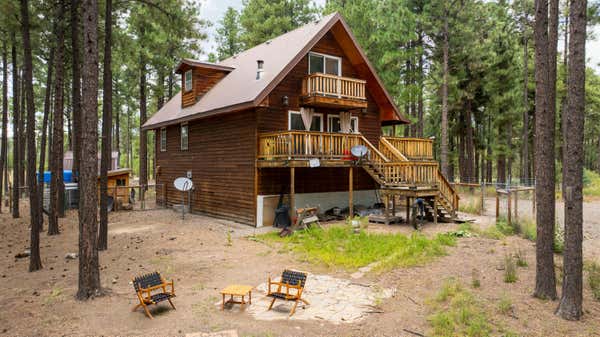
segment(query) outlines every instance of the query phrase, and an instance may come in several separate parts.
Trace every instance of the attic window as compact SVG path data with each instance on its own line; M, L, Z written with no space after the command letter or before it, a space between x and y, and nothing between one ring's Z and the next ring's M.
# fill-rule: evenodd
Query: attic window
M184 73L185 81L184 86L185 92L193 90L192 89L192 70L189 70Z

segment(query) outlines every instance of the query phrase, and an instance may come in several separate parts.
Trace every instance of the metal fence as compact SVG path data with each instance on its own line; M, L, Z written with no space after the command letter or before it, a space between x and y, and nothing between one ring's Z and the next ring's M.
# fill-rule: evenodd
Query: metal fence
M107 187L107 191L109 198L109 209L113 211L139 210L158 209L166 207L166 186L163 184L149 184L144 186L140 185L120 186ZM65 208L77 208L79 196L79 194L75 197L65 194ZM13 187L9 187L5 202L8 207L12 208L13 198ZM42 194L44 198L43 204L46 209L48 207L49 189L49 184L44 184L44 193ZM20 186L19 199L28 198L29 194L27 186ZM98 195L101 193L98 188Z

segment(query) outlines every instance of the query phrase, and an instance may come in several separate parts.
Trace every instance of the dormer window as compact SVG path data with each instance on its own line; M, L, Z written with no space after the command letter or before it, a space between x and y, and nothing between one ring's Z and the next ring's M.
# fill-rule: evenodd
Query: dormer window
M309 74L318 73L331 74L329 75L341 76L341 58L339 57L323 54L311 52L309 54Z
M192 70L189 70L184 73L184 76L185 80L184 87L185 91L191 91L192 89Z

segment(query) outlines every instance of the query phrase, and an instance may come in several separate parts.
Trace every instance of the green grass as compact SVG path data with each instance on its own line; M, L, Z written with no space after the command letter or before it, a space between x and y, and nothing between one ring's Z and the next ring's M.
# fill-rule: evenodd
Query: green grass
M584 197L600 197L600 174L590 170L584 169L583 181L584 185L583 192Z
M511 299L505 294L500 298L498 305L498 308L499 312L506 315L512 312L512 307L513 307Z
M518 278L517 275L517 266L515 261L513 257L512 256L507 254L504 258L504 282L507 283L512 283L516 282Z
M590 287L592 291L593 296L596 300L600 301L600 264L593 262L585 263L584 266L585 269L588 273L588 282Z
M480 214L482 205L481 198L480 196L472 195L462 195L461 200L459 204L459 211L466 213L473 214Z
M455 246L456 238L447 234L439 234L432 238L428 238L422 234L414 233L409 236L398 234L379 234L362 231L358 234L354 234L350 226L345 225L341 226L332 226L325 229L313 228L303 231L297 231L292 236L280 238L276 232L265 234L260 236L264 241L284 243L283 250L296 252L306 262L323 264L329 267L342 267L348 269L355 269L375 262L379 262L375 269L382 271L398 267L407 267L426 263L437 257L445 255L447 246Z
M492 332L492 326L482 306L471 293L462 286L456 279L451 279L446 281L433 300L427 301L433 313L427 318L432 328L431 335L442 337L452 337L457 336L478 337L489 336Z

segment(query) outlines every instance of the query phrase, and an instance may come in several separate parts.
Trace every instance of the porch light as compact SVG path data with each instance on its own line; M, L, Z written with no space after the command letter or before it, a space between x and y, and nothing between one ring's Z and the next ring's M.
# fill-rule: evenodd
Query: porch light
M287 96L283 96L282 99L282 105L286 107L289 106L289 97Z

